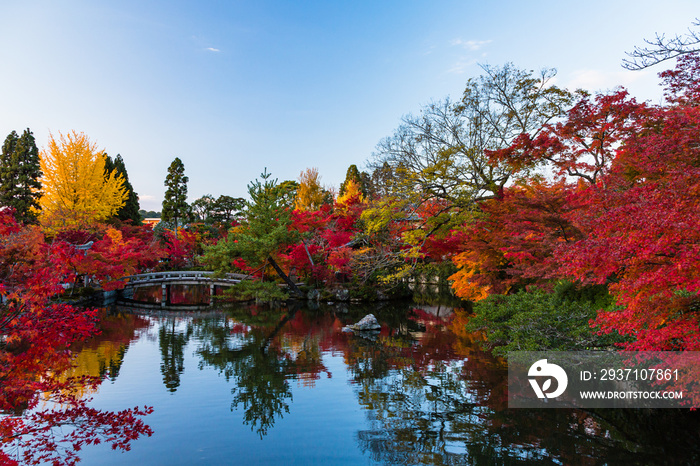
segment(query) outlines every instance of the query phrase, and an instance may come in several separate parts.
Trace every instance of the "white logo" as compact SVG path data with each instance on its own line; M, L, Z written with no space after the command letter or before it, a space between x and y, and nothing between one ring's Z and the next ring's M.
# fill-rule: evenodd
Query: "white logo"
M555 398L561 395L566 389L568 382L568 378L566 373L559 365L547 363L547 359L542 359L535 362L528 371L529 381L538 398ZM557 381L556 390L550 393L546 393L551 386L552 378ZM540 388L539 382L531 377L547 377Z

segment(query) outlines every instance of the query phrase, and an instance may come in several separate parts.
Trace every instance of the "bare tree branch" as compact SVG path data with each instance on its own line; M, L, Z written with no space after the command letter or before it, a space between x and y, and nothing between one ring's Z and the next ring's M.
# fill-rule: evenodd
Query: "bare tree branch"
M700 27L700 20L696 18L691 27L688 28L688 33L683 35L676 35L672 38L668 38L663 34L657 34L654 40L645 40L647 46L643 47L635 47L634 51L626 53L631 59L624 59L622 64L623 68L630 70L641 70L650 67L667 60L686 54L700 51L700 32L692 29Z

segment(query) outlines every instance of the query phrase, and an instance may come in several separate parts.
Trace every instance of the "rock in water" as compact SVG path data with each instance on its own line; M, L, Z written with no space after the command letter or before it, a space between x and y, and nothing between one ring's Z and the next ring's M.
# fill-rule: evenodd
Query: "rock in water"
M342 331L354 331L358 332L380 330L381 326L378 322L376 318L373 314L369 314L361 319L358 323L345 327Z

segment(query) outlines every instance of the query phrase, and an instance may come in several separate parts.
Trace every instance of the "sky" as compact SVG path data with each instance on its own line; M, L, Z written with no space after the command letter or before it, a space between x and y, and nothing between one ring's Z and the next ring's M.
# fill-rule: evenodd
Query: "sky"
M448 97L459 99L468 79L481 75L480 65L501 66L509 62L524 70L557 69L556 85L602 92L623 85L638 99L659 103L662 94L657 74L673 64L640 71L626 71L620 66L627 53L657 34L683 34L700 15L698 0L515 1L427 0L278 1L0 0L0 137L29 128L42 150L50 136L75 130L84 133L111 156L121 154L143 210L161 210L168 166L177 156L184 162L190 202L206 194L247 197L247 185L265 169L280 181L297 179L305 168L317 167L323 184L337 189L351 163L363 170L380 140L391 135L404 115L419 112L422 105Z

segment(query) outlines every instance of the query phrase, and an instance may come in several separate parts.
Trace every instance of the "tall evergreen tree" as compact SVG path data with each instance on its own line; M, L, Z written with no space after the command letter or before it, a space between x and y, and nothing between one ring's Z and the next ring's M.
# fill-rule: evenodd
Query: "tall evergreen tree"
M392 191L392 184L394 181L394 171L388 162L384 161L382 165L375 168L370 176L370 197L373 199L379 199L389 195Z
M26 223L36 222L37 217L36 213L39 209L39 203L41 184L39 180L42 175L39 158L39 151L36 145L34 137L30 130L26 129L20 137L14 130L5 139L0 157L0 206L11 207L15 209L17 219Z
M178 225L189 220L191 210L187 200L187 187L188 177L184 175L185 168L183 163L177 156L169 167L167 175L164 183L167 188L162 206L162 215L161 217L163 221L174 221L175 232L177 232Z
M343 183L341 183L338 195L340 196L344 195L347 188L350 180L356 183L359 188L363 197L367 198L369 194L370 188L369 190L370 179L368 174L364 172L360 172L356 165L354 163L347 168L346 177Z
M122 221L130 220L135 225L141 225L141 217L139 213L140 208L138 194L134 191L133 187L129 181L128 174L123 159L119 153L113 161L109 155L106 156L105 165L105 177L109 177L110 173L116 176L121 174L124 181L124 187L127 193L127 198L124 204L116 214L116 218Z

